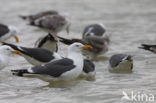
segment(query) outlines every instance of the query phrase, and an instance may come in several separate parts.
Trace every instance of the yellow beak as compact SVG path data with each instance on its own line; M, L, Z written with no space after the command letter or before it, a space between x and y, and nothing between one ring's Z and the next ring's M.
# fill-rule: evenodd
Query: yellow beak
M14 37L17 43L18 41L19 43L19 38L15 35Z
M92 46L88 45L86 45L81 48L83 49L92 49Z
M14 50L11 52L14 54L20 54L20 51Z

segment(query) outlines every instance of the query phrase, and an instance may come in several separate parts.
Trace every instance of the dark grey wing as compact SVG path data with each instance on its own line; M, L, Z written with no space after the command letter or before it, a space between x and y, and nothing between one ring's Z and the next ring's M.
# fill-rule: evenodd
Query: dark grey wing
M53 58L54 60L53 54L54 53L46 49L40 48L31 48L21 47L21 49L19 51L26 55L27 55L41 62L48 62L52 60Z
M99 24L91 24L93 25L86 26L83 32L83 37L87 36L87 34L94 33L95 36L103 36L103 34L107 31Z
M54 53L46 49L40 48L29 48L17 46L9 43L2 42L3 45L7 45L11 47L16 50L20 51L22 53L35 59L41 62L48 62L52 60L53 58L54 60L53 54Z
M86 74L87 73L95 71L95 67L94 63L90 60L84 59L84 63L83 70Z
M129 55L121 54L116 54L112 56L109 61L111 67L115 67L118 66L118 65L122 60L124 58L128 56Z
M75 65L74 65L72 60L67 58L62 58L64 59L57 60L53 62L48 63L42 66L43 65L39 66L36 66L32 68L32 69L35 74L39 74L48 75L55 77L59 77L61 75L65 72L69 71L75 68Z
M18 48L18 46L8 43L4 42L2 42L2 45L7 45L16 50L20 50Z
M0 24L0 37L1 37L9 32L9 30L7 26L3 24Z

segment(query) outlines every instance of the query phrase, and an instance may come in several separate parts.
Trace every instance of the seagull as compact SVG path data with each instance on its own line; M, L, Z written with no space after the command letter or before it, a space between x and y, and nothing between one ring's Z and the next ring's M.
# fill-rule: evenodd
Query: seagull
M7 66L9 61L9 56L12 54L16 53L17 51L12 49L11 47L4 45L2 46L0 46L0 70Z
M67 45L69 45L75 42L79 42L83 44L91 45L93 47L92 50L88 51L84 50L83 54L89 57L89 58L93 58L103 54L107 52L108 50L109 45L110 43L110 39L109 35L104 32L106 32L105 27L103 24L99 23L100 24L93 24L86 26L84 30L82 35L82 39L75 38L71 39L69 39L58 36L57 37L59 41Z
M144 44L143 43L141 48L140 46L139 48L150 51L154 53L156 53L156 45Z
M46 78L42 78L46 81L53 80L53 81L60 80L71 80L75 79L81 74L83 67L84 62L82 53L81 52L82 49L90 49L91 47L91 46L80 44L82 43L72 43L68 48L68 54L67 58L60 59L52 62L47 63L47 64L35 66L27 69L16 70L12 70L10 71L14 74L12 75L23 76L25 75L23 74L27 74L40 75L37 77L44 77ZM48 77L48 78L46 77L47 75Z
M30 64L35 65L40 65L48 62L57 60L62 58L58 53L50 51L46 49L40 48L31 48L18 46L11 44L3 42L2 44L4 45L8 45L9 46L15 50L18 51L17 54L25 58Z
M109 36L106 35L102 37L96 36L89 36L84 38L86 39L75 39L77 38L69 39L65 38L58 36L57 36L59 39L59 41L67 45L69 45L75 42L79 42L83 44L91 45L93 48L90 50L86 50L88 51L84 50L83 54L84 52L84 55L86 55L92 58L97 57L99 55L101 55L107 52L108 51L108 47L110 42Z
M16 34L18 33L18 31L16 27L14 26L7 25L3 24L0 24L0 42L3 42L11 37L14 37L17 43L18 41L19 43L19 39Z
M49 34L45 36L40 38L36 41L35 46L37 48L42 48L47 49L54 52L54 51L57 52L58 50L58 42L54 36L50 34Z
M131 73L133 68L133 61L131 56L126 54L116 54L112 56L109 61L109 71L113 73Z
M82 37L83 38L87 37L88 36L101 36L99 37L103 36L106 31L104 24L100 23L96 24L93 24L86 26L83 32Z
M58 12L54 10L47 10L49 11L45 11L38 13L26 16L20 15L20 17L24 20L28 20L26 21L32 22L42 17L49 15L54 15L58 14Z
M58 32L63 31L61 30L66 29L67 33L69 33L70 21L69 17L65 15L59 14L60 15L56 14L58 15L50 15L44 16L40 18L38 18L38 19L31 22L30 25L38 27L49 33L50 33L55 36L56 36Z
M46 11L38 13L33 15L25 16L20 16L22 19L27 20L28 20L30 25L38 27L49 33L53 34L52 35L56 36L58 32L63 31L61 30L66 29L67 33L69 33L69 28L71 23L70 22L70 16L69 18L68 14L63 13L59 13L56 11L52 10L50 11Z

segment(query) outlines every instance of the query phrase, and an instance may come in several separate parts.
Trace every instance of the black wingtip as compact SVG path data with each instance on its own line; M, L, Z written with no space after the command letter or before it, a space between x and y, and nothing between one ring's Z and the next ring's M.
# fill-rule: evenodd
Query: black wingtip
M19 50L17 46L13 44L4 42L0 42L3 44L1 45L6 45L11 47L12 48L16 50Z
M71 41L73 40L68 39L58 36L56 37L59 38L59 41L67 45L69 45L75 42Z
M28 69L23 69L19 70L11 70L13 76L14 75L19 76L23 76L24 73L30 73L26 70Z
M139 46L138 48L146 50L150 50L151 46L147 44L141 44L140 48Z

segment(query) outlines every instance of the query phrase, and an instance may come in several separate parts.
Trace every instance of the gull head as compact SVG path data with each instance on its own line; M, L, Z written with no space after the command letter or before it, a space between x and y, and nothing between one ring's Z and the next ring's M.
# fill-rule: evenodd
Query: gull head
M76 43L71 44L68 48L68 51L71 52L81 52L83 50L88 50L93 48L89 45L84 45L81 43L76 42Z
M13 49L9 46L5 45L1 46L0 47L0 54L4 55L8 55L6 56L16 53L14 52L18 52L17 51Z

